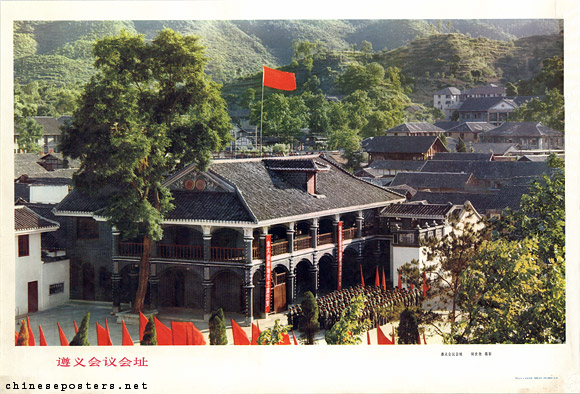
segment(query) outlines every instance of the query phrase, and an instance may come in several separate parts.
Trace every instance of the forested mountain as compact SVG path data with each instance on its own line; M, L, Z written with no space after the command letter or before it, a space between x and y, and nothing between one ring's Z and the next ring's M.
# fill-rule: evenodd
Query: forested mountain
M60 86L85 82L93 72L90 51L94 40L107 35L117 34L122 29L143 34L149 39L153 38L160 29L169 28L183 34L196 34L207 48L207 55L210 60L208 70L216 81L230 82L242 76L252 75L260 70L262 65L279 66L291 63L293 54L292 41L319 41L330 51L340 50L353 51L361 48L364 41L370 43L374 51L393 50L409 44L416 38L425 38L442 33L462 33L475 38L484 37L504 42L532 35L554 35L560 33L560 23L556 20L351 20L311 20L208 21L44 21L16 22L14 28L14 64L16 81L23 84L33 81L46 81Z

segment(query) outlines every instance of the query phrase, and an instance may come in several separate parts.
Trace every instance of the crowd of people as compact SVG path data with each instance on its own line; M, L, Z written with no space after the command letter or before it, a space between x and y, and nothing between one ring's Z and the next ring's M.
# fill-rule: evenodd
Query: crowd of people
M421 292L418 288L410 289L401 289L395 288L386 290L382 287L357 285L352 287L335 291L317 299L319 314L320 329L330 329L340 318L343 311L350 306L351 302L359 295L363 295L365 299L365 306L360 320L369 320L372 326L378 325L383 325L387 323L387 313L400 305L407 307L417 305L421 299ZM289 308L288 313L288 323L294 327L299 328L302 315L302 309L300 304Z

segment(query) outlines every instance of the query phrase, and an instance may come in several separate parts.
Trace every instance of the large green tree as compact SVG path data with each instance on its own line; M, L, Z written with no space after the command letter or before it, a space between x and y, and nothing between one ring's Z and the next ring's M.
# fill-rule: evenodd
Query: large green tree
M216 311L212 312L211 316L209 320L209 335L210 345L227 345L228 342L226 332L225 319L224 314L222 308L220 308Z
M556 130L565 131L565 117L564 96L557 89L553 89L546 92L542 98L534 98L512 111L509 116L511 121L527 121L540 122L546 126L550 127Z
M332 326L331 329L326 331L325 338L327 344L336 345L354 345L362 343L361 335L369 328L370 320L361 320L365 305L365 296L359 295L351 301L350 305L345 308L342 312L339 321Z
M126 238L142 238L144 247L139 266L139 283L133 306L134 313L142 309L149 276L149 259L152 241L162 239L162 219L172 208L170 191L162 184L166 175L190 163L200 170L206 169L210 162L212 152L220 147L227 138L231 123L218 86L203 72L206 61L203 48L196 36L184 36L167 29L149 43L142 35L133 35L124 31L118 36L104 38L95 44L94 53L97 72L85 86L70 126L63 132L62 150L65 155L81 161L81 168L73 177L75 188L92 195L106 187L109 192L106 206L102 213Z
M319 311L317 301L312 292L308 291L304 294L305 298L301 303L302 313L302 317L301 321L303 322L300 328L306 335L306 344L310 345L314 344L314 334L319 331L320 327L318 319L319 319Z

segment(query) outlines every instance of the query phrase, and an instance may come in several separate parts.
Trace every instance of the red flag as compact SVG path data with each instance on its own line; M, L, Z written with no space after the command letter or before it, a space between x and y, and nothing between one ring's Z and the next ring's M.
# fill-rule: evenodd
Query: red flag
M298 345L298 342L296 338L293 330L292 329L292 333L294 344L294 345Z
M382 273L382 286L383 290L387 291L386 290L386 284L384 268L383 266Z
M418 344L421 345L421 336L422 335L418 334Z
M376 268L375 283L375 287L380 287L380 280L378 266L377 264Z
M276 89L289 91L296 90L296 81L294 73L285 72L269 68L265 66L263 68L263 85Z
M140 341L142 341L145 328L148 322L148 320L146 316L140 311L139 312L139 337Z
M414 285L412 282L410 285L410 289L413 290L414 290Z
M107 335L107 339L109 343L108 344L109 346L113 346L112 341L110 335L109 327L108 325L108 321L106 317L105 322L105 326Z
M202 333L196 328L192 322L177 322L171 321L171 328L173 339L173 345L205 345L206 343Z
M401 278L401 272L399 268L398 270L398 289L402 289Z
M231 320L232 328L232 332L234 341L234 345L250 345L251 343L247 336L247 335L243 329L232 319Z
M367 328L367 341L368 345L371 345L370 334Z
M283 337L282 341L277 344L279 345L291 345L291 343L290 339L289 334L285 333L282 333L282 337Z
M361 280L361 284L364 289L365 286L364 279L363 275L362 264L360 264L360 272Z
M35 340L32 329L31 328L29 318L27 315L27 321L29 337L29 346L35 346Z
M423 284L422 288L423 292L423 297L427 297L426 296L427 291L430 289L429 283L428 285L427 280L426 271L424 271L423 276Z
M131 338L125 323L123 319L122 322L122 346L133 346L134 344Z
M57 322L58 329L59 331L59 335L61 346L69 346L68 340L67 339L59 323Z
M377 341L379 345L392 345L393 343L392 341L388 339L381 329L379 325L377 323Z
M173 339L172 330L166 326L160 321L155 317L154 316L154 321L156 330L158 345L172 345L173 343Z
M257 340L260 334L260 330L257 324L252 323L252 338L251 345L258 345L258 344Z
M75 334L78 333L78 328L77 324L75 320L73 320L74 327L75 331Z
M425 337L425 333L423 330L423 342L425 346L427 343Z
M394 326L392 326L392 344L396 344L395 335Z
M39 345L42 346L47 346L47 344L44 333L40 324L39 325L39 334L40 338L39 341L40 341Z
M97 342L98 346L111 346L111 344L108 337L106 329L103 327L97 322L96 321Z
M18 338L18 332L15 331L15 346L17 344Z

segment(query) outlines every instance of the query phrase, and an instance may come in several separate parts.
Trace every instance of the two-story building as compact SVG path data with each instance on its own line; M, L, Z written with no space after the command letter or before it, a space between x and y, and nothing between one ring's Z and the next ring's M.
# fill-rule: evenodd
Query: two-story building
M359 283L360 265L365 273L372 276L377 264L389 270L392 236L380 235L378 229L379 212L390 204L404 201L404 197L354 177L330 159L321 154L285 158L263 159L215 160L206 172L198 172L192 167L188 167L168 178L164 184L172 193L175 209L164 218L164 237L153 245L150 259L151 271L147 301L150 308L181 307L202 311L205 318L215 309L244 313L247 319L264 314L267 297L274 311L284 311L288 304L297 302L305 291L327 292ZM71 298L110 300L118 312L122 303L132 301L137 285L137 266L143 246L139 239L128 240L109 226L100 214L107 196L89 197L74 189L56 208L56 215L69 218L71 239L68 250L71 261ZM271 271L266 266L267 255L271 260Z
M460 100L461 91L457 88L453 87L448 87L437 91L434 95L433 100L433 104L434 108L440 109L444 114L446 120L450 119Z
M480 133L490 130L496 127L496 126L490 123L484 122L463 122L459 124L446 130L446 135L452 138L459 139L460 137L463 141L470 142L478 142Z
M390 136L439 136L446 131L432 124L425 122L406 122L385 131L385 135Z
M438 137L432 136L378 136L365 139L361 143L363 151L369 153L369 164L377 160L385 160L422 161L430 159L438 152L448 152L448 150Z
M564 144L564 136L562 132L543 125L539 122L505 122L502 125L486 131L480 134L482 142L499 143L516 143L517 149L528 150L543 150L562 149Z

